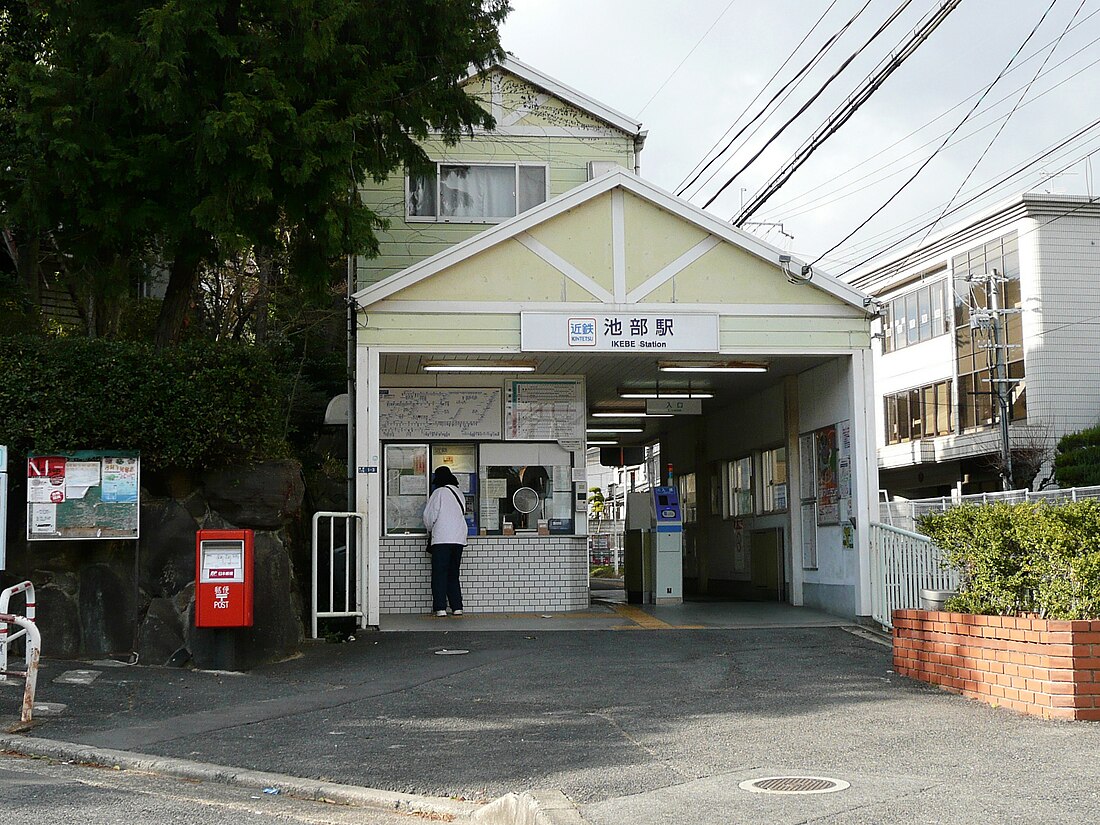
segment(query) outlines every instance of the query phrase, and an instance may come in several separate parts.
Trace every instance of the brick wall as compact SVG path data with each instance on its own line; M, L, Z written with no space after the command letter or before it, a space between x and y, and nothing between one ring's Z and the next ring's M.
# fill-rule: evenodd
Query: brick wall
M462 557L461 576L464 609L468 612L520 612L577 610L587 608L589 603L587 538L583 536L512 536L508 537L472 537ZM424 537L382 537L380 549L379 584L381 613L427 613L431 609L430 557L424 550Z
M894 666L897 673L933 684L991 704L1046 718L1100 721L1100 621L1061 621L912 610L901 610L893 612Z

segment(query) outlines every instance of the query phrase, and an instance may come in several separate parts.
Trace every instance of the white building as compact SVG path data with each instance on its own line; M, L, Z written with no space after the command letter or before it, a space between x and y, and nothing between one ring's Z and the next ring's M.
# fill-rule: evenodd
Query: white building
M909 498L946 495L961 484L963 494L1001 489L1001 442L994 328L997 317L1003 323L1001 340L1013 462L1018 487L1022 469L1042 453L1046 460L1034 484L1050 475L1049 460L1059 437L1096 424L1100 413L1100 205L1089 197L1026 193L952 227L850 279L853 285L873 295L883 308L874 346L878 457L882 490ZM999 286L995 296L987 288L990 274Z

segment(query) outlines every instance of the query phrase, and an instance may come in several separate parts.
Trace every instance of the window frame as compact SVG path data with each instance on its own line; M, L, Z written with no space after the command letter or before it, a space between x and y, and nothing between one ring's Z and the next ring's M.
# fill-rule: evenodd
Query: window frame
M789 474L788 465L789 461L787 448L784 444L760 451L760 515L788 512L790 505ZM783 481L775 482L775 457L781 450L783 454ZM776 506L777 490L781 487L785 488L782 506Z
M727 475L726 504L730 518L742 518L754 516L757 497L754 484L756 476L755 465L752 453L727 461ZM747 466L748 470L747 486L740 486L740 473L738 469L739 465ZM747 508L742 509L739 494L747 494L748 498Z
M950 277L947 269L942 269L932 274L913 288L885 300L885 310L882 321L882 354L888 354L949 334L952 330L944 314L947 303L947 290ZM922 309L927 320L922 321ZM941 311L937 318L937 307Z
M546 162L504 161L448 161L433 161L435 172L435 215L411 215L411 201L412 181L415 176L407 171L404 177L404 205L405 221L409 223L438 223L496 225L524 213L519 211L519 168L543 169L545 200L540 203L545 203L550 200L550 164ZM482 167L513 167L513 172L516 214L511 216L497 217L457 217L440 215L441 192L440 194L441 168L451 166Z

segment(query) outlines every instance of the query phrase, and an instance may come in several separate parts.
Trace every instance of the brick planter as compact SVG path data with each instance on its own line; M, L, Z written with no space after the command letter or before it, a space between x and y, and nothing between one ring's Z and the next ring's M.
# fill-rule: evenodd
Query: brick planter
M994 705L1045 718L1100 721L1100 621L1065 621L910 610L893 612L894 671Z

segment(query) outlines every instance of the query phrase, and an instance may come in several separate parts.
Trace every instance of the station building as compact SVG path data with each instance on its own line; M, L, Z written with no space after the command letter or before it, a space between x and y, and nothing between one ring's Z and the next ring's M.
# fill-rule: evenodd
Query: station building
M489 106L499 126L449 147L430 140L425 148L436 163L434 175L391 180L363 189L363 198L391 221L376 258L359 262L356 411L357 511L367 514L368 622L377 625L387 614L427 612L431 600L422 512L432 469L444 463L455 471L466 493L470 540L463 561L464 602L468 612L570 611L588 606L587 448L660 444L662 481L679 490L683 508L683 595L778 600L853 618L870 614L870 524L877 496L872 399L871 316L864 294L823 272L802 273L802 262L645 181L638 173L644 137L640 124L520 63L509 59L486 73L471 75L466 87Z

